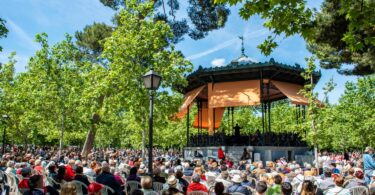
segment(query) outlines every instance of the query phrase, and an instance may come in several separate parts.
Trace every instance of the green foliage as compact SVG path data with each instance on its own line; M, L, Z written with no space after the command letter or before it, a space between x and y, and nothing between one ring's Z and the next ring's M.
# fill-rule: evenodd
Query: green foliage
M308 36L311 32L312 19L313 13L310 9L306 8L305 1L303 0L292 0L288 1L276 0L249 0L245 1L239 0L215 0L215 3L219 4L223 4L228 3L233 6L237 4L242 4L239 13L242 18L246 20L249 20L251 16L258 15L266 21L262 24L277 36L284 36L288 37L295 34L300 34L303 36ZM257 47L266 55L269 55L277 45L273 37L268 37L262 44Z
M141 15L147 18L153 14L152 3L147 3L139 5L127 3L127 9L120 11L118 16L119 26L105 42L104 47L103 57L108 60L109 68L103 81L104 85L100 91L105 94L110 94L110 98L121 100L120 104L126 111L126 120L132 122L128 126L125 131L129 132L129 136L133 136L130 143L135 146L140 146L140 137L142 130L147 129L148 97L148 92L143 86L143 82L141 76L147 72L151 66L164 78L161 86L161 90L156 92L155 109L155 126L157 132L159 127L166 127L167 117L171 116L177 109L181 101L181 97L177 98L173 96L174 92L168 92L167 89L171 89L174 85L186 84L184 73L192 70L192 66L190 62L186 61L180 52L175 50L173 46L169 44L168 39L173 36L168 24L162 21L155 22L150 19L141 19L137 16ZM107 108L111 109L112 105Z
M306 81L308 81L309 82L304 85L304 87L300 92L304 97L308 98L308 104L307 119L308 119L305 124L305 128L308 129L307 137L306 138L309 143L315 147L317 147L319 143L320 138L318 136L322 135L319 130L322 130L319 128L319 122L318 124L317 119L322 108L321 108L319 104L319 100L317 98L318 94L313 92L315 85L313 81L313 74L315 70L316 66L314 62L315 58L313 57L309 57L311 58L306 58L307 63L307 67L303 73L302 74L302 75Z
M338 105L330 105L328 102L328 94L336 85L331 78L324 88L324 98L327 104L323 106L317 99L317 93L313 92L314 85L310 83L306 84L301 93L309 99L309 107L307 120L303 124L303 128L308 130L306 141L312 145L317 146L322 149L336 150L361 149L368 145L373 145L374 134L373 129L375 123L374 116L375 112L373 108L375 103L375 75L370 75L370 76L359 78L357 83L349 82L345 84L345 92L340 98ZM303 75L308 80L312 80L312 72L315 69L314 58L308 58L308 67Z
M203 38L208 35L208 32L224 27L225 24L230 13L229 9L224 5L216 5L213 1L209 1L189 0L189 5L187 11L190 21L187 20L187 18L176 18L177 12L180 8L178 0L155 0L151 1L138 1L137 4L147 3L151 3L153 4L152 8L156 14L152 16L155 21L163 21L167 23L171 28L174 35L170 41L173 43L177 43L178 41L182 40L184 35L188 34L191 38L196 40ZM128 9L126 8L133 6L131 0L99 0L102 4L115 10L119 10L121 8ZM117 16L115 16L115 20L117 20Z
M266 40L261 44L257 46L258 48L259 49L267 56L271 54L274 49L277 48L278 44L275 42L273 37L272 36L268 36Z
M263 26L269 29L275 35L269 37L261 44L258 47L264 55L269 55L277 46L275 37L280 36L287 37L298 34L304 38L308 44L309 50L318 57L322 68L336 68L341 74L365 75L375 73L375 29L373 28L375 24L375 2L370 0L356 1L358 0L325 0L320 10L318 11L307 8L305 0L291 0L287 1L281 0L215 0L215 3L222 4L228 3L233 6L237 4L242 4L239 13L243 19L248 20L254 15L258 15L265 20Z
M8 30L5 25L6 21L4 19L0 18L0 38L3 38L7 36ZM0 52L2 51L2 47L0 45Z
M375 126L374 112L375 100L375 75L371 75L366 77L358 79L357 83L349 82L345 84L345 92L340 98L338 105L334 105L325 109L319 119L322 123L321 127L324 131L322 133L322 141L327 148L331 148L337 150L342 150L354 148L359 149L363 149L365 146L370 145L374 146L375 135L372 128ZM328 137L331 140L327 140Z
M110 36L112 32L112 27L107 25L103 23L93 23L92 25L88 25L82 30L84 31L77 31L75 34L75 38L77 39L76 44L86 53L92 58L96 58L102 53L103 49L103 43L104 39Z
M319 58L321 67L326 68L334 68L338 69L340 73L346 74L363 75L371 74L375 72L375 29L373 28L375 24L375 10L373 9L375 5L374 1L337 0L336 0L327 0L323 3L321 11L317 15L315 21L316 25L314 29L314 33L306 40L309 40L309 50ZM347 64L349 66L342 66Z

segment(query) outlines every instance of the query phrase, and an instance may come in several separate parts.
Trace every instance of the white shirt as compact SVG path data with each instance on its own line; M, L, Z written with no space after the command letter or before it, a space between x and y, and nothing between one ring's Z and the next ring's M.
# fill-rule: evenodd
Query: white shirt
M325 195L350 195L350 191L347 189L341 188L343 187L336 186L335 187L330 189L326 191Z
M93 170L92 169L87 167L83 167L83 174L89 176L94 176L95 175Z

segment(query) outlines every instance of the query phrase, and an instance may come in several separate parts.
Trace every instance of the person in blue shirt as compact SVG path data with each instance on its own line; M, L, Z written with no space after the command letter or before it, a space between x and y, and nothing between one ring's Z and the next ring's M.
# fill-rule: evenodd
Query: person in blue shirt
M371 147L366 147L365 152L365 154L363 156L363 162L365 177L366 184L370 184L372 175L375 169L374 153L374 149Z
M229 192L227 193L234 193L238 192L243 194L246 195L250 195L250 193L248 189L244 186L241 185L242 181L243 182L240 176L240 175L235 174L237 175L234 175L232 179L233 185L229 187L227 191Z

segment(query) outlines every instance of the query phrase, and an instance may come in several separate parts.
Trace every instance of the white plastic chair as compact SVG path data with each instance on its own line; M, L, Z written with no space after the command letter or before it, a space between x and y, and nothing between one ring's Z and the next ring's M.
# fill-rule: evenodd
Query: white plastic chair
M126 188L125 188L129 195L130 193L131 195L132 191L139 189L140 183L137 181L127 181L126 184ZM128 189L129 187L129 191Z
M108 195L108 192L111 192L113 195L115 193L115 189L114 191L111 187L104 185L103 184L103 188L101 190L101 195Z
M207 190L209 191L209 195L215 194L214 186L212 186Z
M183 176L183 180L184 179L189 183L191 183L191 176Z
M367 187L363 186L357 186L349 188L350 193L353 195L367 195L369 194L368 189Z
M209 194L203 191L190 191L192 192L188 192L187 195L207 195Z
M46 181L45 185L48 186L48 185L54 187L55 187L55 185L59 186L60 188L61 190L61 188L63 184L64 183L60 183L56 181L52 178L50 177L46 177Z
M231 195L245 195L245 194L238 192L233 192L235 193L231 193Z
M84 193L83 194L83 189L86 189L87 192L88 186L84 183L83 182L76 180L71 181L76 185L76 194L79 195L83 195Z
M7 182L10 188L10 189L9 193L12 194L18 194L19 192L18 186L17 184L16 177L14 175L5 173L5 175L7 178Z
M159 182L153 182L153 190L156 192L158 192L161 193L159 192L163 190L163 183Z
M86 175L90 183L96 182L95 181L94 177L87 175Z

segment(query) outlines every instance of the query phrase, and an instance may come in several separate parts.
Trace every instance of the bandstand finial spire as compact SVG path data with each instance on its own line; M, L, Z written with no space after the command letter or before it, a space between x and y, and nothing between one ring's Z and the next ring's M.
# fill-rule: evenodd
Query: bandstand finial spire
M244 37L243 36L239 36L239 38L241 41L241 55L243 56L247 56L245 54L244 41Z

